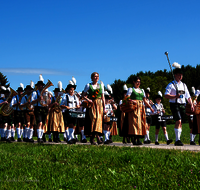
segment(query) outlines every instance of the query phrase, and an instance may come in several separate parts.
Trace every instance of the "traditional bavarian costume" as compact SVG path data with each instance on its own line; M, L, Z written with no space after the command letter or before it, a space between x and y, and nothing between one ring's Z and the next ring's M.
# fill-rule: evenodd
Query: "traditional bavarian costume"
M18 95L14 96L11 101L11 104L9 104L13 107L14 113L14 123L17 128L18 142L21 142L21 136L22 136L24 132L23 127L24 124L26 124L24 113L22 110L20 110L18 103L21 103L19 102L20 98L19 93L24 91L22 87L20 87L17 89ZM23 138L23 141L25 141L27 140Z
M136 101L136 108L134 111L126 113L125 116L122 129L125 136L134 137L136 138L134 139L138 139L138 142L133 142L134 145L140 145L142 144L140 140L139 142L139 138L143 138L146 133L146 118L145 109L143 101L143 98L145 98L145 94L143 89L136 88L132 87L134 88L129 88L127 94L131 99Z
M93 85L93 83L89 83L85 86L84 93L88 93L88 98L92 100L93 102L93 103L92 107L86 109L86 114L85 131L85 135L87 135L92 136L90 140L92 144L95 144L92 140L96 134L97 136L102 134L103 132L103 106L102 93L104 93L104 85L97 83L97 85ZM99 143L101 143L100 141Z
M62 102L62 98L59 94L56 98L55 96L51 98L51 102L49 116L49 122L47 123L48 127L48 132L53 132L53 141L56 142L60 142L60 140L58 136L59 133L63 133L65 132L64 123L62 112L62 110L60 106L61 100ZM54 91L55 92L61 93L61 90L59 88L55 88ZM59 105L53 105L56 101L58 104ZM51 106L52 105L54 106Z
M32 110L30 110L28 109L28 105L26 106L24 106L23 105L27 103L28 101L29 96L31 96L31 91L33 90L32 86L31 85L27 85L25 89L26 93L29 89L30 91L30 93L27 93L26 95L22 97L20 105L22 106L24 107L23 108L26 120L26 134L27 142L32 142L32 143L34 142L33 137L34 130L36 130L35 116L34 114L33 107L32 105Z

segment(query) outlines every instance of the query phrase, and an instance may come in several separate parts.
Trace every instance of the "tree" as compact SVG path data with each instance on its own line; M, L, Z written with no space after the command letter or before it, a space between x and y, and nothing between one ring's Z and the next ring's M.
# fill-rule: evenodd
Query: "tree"
M10 86L10 82L9 84L6 76L4 76L0 71L0 86L5 86L6 88Z

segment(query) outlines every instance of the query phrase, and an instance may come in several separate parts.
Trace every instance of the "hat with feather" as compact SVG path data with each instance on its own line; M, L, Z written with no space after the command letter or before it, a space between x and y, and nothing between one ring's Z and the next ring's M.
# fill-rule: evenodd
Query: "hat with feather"
M147 87L145 91L145 93L149 93L150 95L150 87Z
M126 84L124 84L123 87L123 91L125 94L128 90L128 88Z
M179 74L177 73L182 74L183 74L183 72L181 68L181 65L179 63L175 62L171 65L175 68L173 71L174 74Z
M156 99L158 98L162 99L163 97L162 96L162 92L160 91L158 91L158 93L155 98Z
M107 92L109 91L104 91L104 95L105 99L111 99L111 97L109 93Z
M60 81L58 81L57 88L54 89L53 92L61 92L62 90L62 82Z
M24 90L24 86L21 82L20 84L20 88L19 86L18 89L15 91L19 92L23 92Z
M76 84L76 80L73 76L71 80L69 80L69 85L68 83L66 90L65 88L66 91L70 89L70 88L74 88L75 91L77 85Z
M34 83L35 82L31 81L29 86L28 84L24 90L25 91L28 89L34 90Z
M5 93L7 89L5 88L7 87L1 86L1 93Z
M35 84L36 86L41 84L42 85L44 86L45 85L43 76L42 75L41 73L39 76L39 81Z
M113 97L113 92L112 88L108 83L107 85L107 89L109 92L111 97L112 95Z

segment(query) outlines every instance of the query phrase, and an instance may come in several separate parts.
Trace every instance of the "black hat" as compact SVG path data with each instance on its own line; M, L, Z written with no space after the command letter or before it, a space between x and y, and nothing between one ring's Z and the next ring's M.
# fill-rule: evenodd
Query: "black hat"
M149 93L150 95L150 88L148 87L145 91L145 93Z
M75 91L77 85L68 84L65 91L66 91L71 88L74 88Z
M161 91L158 91L158 93L155 98L155 99L159 98L163 99Z
M175 74L179 74L177 73L182 74L183 74L183 72L181 68L181 65L179 63L175 62L171 65L176 68L173 70L174 75Z
M61 92L60 89L61 88L56 88L52 91L55 92Z
M39 81L35 84L36 86L41 84L42 85L44 86L45 85L43 81L45 80L43 78L41 73L39 76Z
M27 85L25 89L23 90L26 91L28 89L34 90L33 89L31 86L32 85Z
M24 91L22 87L17 87L19 88L15 91L19 92L19 91L23 92Z

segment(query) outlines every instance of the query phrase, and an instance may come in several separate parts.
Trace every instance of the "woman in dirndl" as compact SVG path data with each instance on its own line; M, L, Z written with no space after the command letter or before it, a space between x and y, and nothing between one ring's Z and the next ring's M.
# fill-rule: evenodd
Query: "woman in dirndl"
M101 83L98 83L99 78L99 74L97 72L93 72L91 75L91 78L92 82L87 84L85 87L83 94L84 99L85 99L92 105L91 107L86 109L85 128L85 135L91 136L90 137L90 142L92 145L96 145L96 143L94 141L95 136L96 136L98 145L104 143L101 141L99 136L103 134L103 117L105 106L104 89L104 85L101 81Z
M48 132L52 132L53 134L53 142L57 142L55 143L61 142L59 137L59 133L63 133L65 132L64 123L62 112L62 110L60 106L61 100L62 102L62 96L61 98L62 92L62 88L59 87L63 85L60 85L61 81L59 81L58 84L58 88L55 88L53 92L54 92L54 96L51 99L51 104L49 106L50 110L49 114L48 127Z
M135 76L133 81L134 87L128 89L127 96L130 97L130 101L135 105L135 109L132 111L125 114L125 116L123 124L123 133L125 136L134 137L134 138L132 141L133 145L142 145L142 143L140 140L140 138L144 138L144 137L146 134L146 119L145 108L144 103L150 108L153 113L154 111L150 105L146 100L145 94L143 89L140 89L141 78L137 76Z

